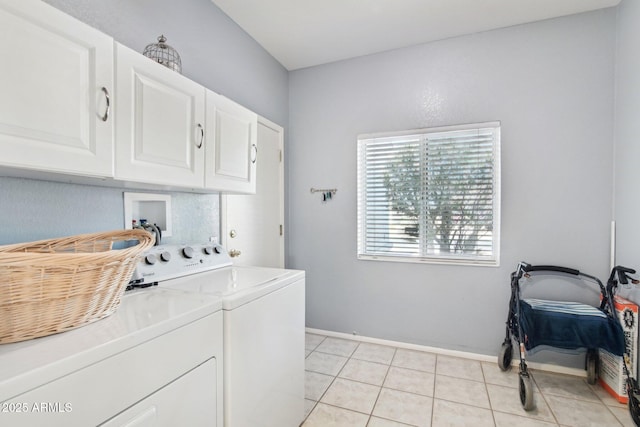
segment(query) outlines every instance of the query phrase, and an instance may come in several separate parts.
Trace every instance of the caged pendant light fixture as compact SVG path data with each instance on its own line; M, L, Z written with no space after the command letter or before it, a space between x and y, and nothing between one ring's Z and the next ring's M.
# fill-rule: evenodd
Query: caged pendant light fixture
M179 54L174 48L167 44L164 35L162 35L157 38L158 42L147 45L143 51L143 55L159 63L176 72L181 73L182 69L181 59Z

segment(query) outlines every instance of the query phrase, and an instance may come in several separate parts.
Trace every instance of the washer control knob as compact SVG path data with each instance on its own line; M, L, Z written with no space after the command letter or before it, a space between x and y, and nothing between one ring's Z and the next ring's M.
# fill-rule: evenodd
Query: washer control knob
M148 265L153 265L157 262L157 258L155 254L149 254L145 256L145 263Z
M209 246L205 246L203 250L206 255L212 255L214 251L213 247Z
M223 251L222 247L220 246L215 246L214 249L215 253L218 254L222 253Z
M167 262L170 261L171 257L171 253L168 251L163 251L160 256L161 261Z
M187 246L183 248L182 251L183 256L189 259L191 259L194 255L194 251L192 247L188 246Z

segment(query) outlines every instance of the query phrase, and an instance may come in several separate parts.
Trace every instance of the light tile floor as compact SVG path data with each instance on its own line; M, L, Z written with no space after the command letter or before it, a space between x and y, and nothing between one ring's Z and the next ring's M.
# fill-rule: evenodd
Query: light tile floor
M534 381L536 409L530 412L523 411L519 398L517 368L505 373L498 368L497 363L481 362L424 352L311 334L306 334L306 419L302 427L381 427L510 426L535 427L634 426L626 406L617 402L599 386L590 386L584 378L531 370Z

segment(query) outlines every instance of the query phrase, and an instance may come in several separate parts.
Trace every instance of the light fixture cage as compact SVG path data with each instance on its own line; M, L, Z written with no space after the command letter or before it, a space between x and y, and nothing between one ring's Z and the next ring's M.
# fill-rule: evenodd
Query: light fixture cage
M178 53L174 48L167 44L164 35L162 35L157 38L158 42L147 45L143 51L143 55L165 66L170 69L179 73L182 73L182 67L180 55Z

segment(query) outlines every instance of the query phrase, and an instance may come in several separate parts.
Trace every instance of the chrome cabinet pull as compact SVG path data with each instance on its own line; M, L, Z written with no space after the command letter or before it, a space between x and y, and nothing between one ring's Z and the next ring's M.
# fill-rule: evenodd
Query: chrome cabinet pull
M252 144L252 149L253 147L254 152L253 156L251 160L251 163L256 163L257 158L257 154L258 150L256 144Z
M196 146L199 150L202 147L204 139L204 131L203 127L199 122L197 125L200 131L200 139Z
M110 96L108 91L106 87L102 87L101 90L104 94L106 101L106 108L104 114L100 117L103 122L106 122L108 119L110 111Z

